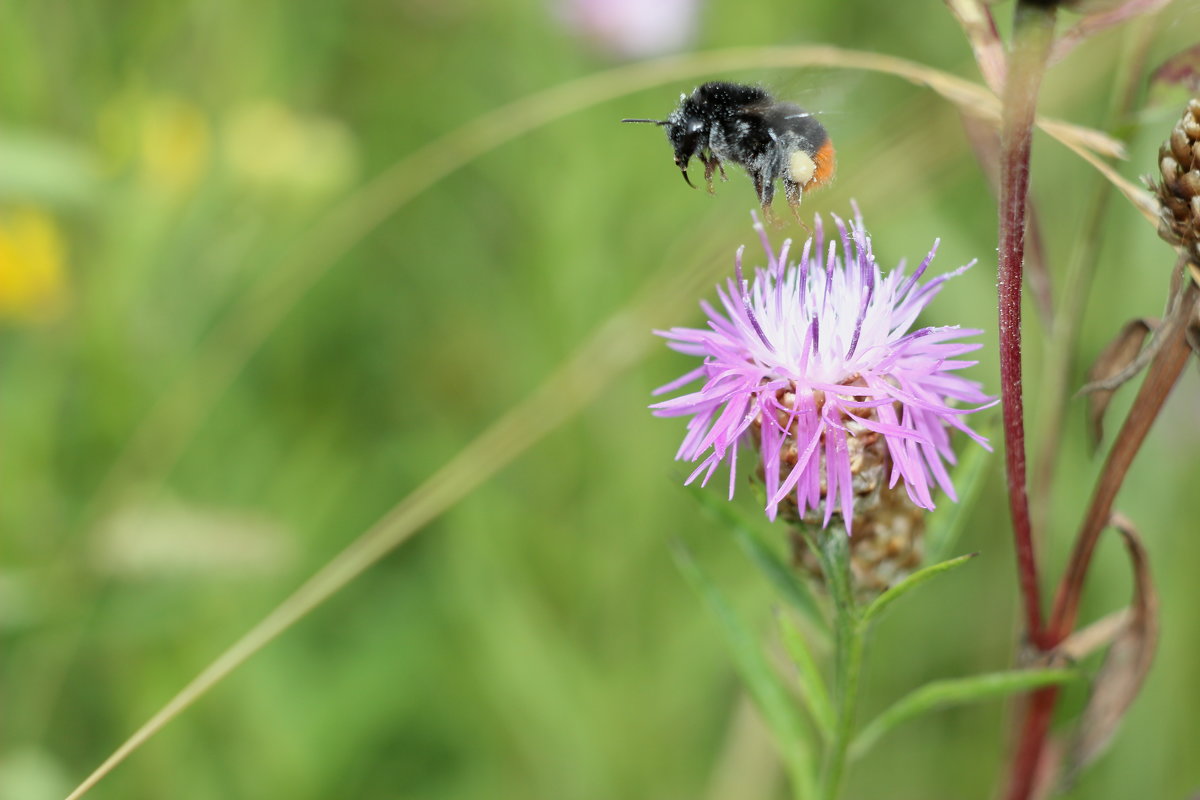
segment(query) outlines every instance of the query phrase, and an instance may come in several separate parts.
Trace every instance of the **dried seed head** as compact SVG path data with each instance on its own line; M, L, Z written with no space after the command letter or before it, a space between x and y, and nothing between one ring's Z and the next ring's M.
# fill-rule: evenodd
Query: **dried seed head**
M1162 182L1153 186L1161 205L1159 235L1174 246L1185 248L1194 261L1200 262L1200 99L1192 99L1179 122L1174 127L1169 138L1161 147L1159 153L1159 165Z

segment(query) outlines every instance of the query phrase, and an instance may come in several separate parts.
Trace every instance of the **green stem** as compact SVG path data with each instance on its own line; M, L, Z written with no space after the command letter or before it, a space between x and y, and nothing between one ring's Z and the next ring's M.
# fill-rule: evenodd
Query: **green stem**
M835 683L837 695L837 711L833 738L827 753L820 795L824 800L835 800L841 788L850 744L853 738L859 684L863 658L866 627L854 597L850 569L850 552L848 538L844 531L834 528L823 533L818 555L834 602L836 639L835 668Z
M830 749L823 789L823 797L827 800L835 800L839 794L844 774L850 744L854 737L854 723L857 707L858 693L864 650L866 626L854 620L844 638L839 636L838 646L840 667L837 717L834 737Z

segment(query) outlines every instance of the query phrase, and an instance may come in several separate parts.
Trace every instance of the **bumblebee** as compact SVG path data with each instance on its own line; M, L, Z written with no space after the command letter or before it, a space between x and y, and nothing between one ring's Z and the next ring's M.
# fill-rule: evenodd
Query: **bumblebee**
M782 179L785 195L794 215L799 220L798 208L804 192L831 183L835 167L834 148L824 126L809 112L790 102L779 102L760 87L723 82L709 82L699 86L689 95L681 94L679 106L664 120L625 119L621 122L655 124L663 127L674 150L674 160L688 185L696 188L689 178L687 170L693 155L704 165L704 177L709 192L714 193L712 175L717 171L723 180L728 180L722 163L729 162L742 166L752 179L765 216L773 220L771 209L776 180Z

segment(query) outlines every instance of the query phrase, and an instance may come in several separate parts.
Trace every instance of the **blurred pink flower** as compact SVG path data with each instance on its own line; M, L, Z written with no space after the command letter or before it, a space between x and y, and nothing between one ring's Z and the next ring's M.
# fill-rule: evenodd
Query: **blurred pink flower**
M560 0L558 10L566 25L575 33L590 40L602 49L623 57L646 57L678 51L691 43L695 35L698 21L699 0Z

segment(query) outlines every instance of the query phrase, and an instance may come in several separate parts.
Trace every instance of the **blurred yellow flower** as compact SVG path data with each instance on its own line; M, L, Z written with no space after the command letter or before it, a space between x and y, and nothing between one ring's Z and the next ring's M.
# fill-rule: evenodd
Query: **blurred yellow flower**
M303 195L320 195L335 191L353 180L357 172L357 154L353 137L345 125L336 119L315 115L300 115L276 101L259 101L234 110L223 130L224 149L227 161L233 175L251 186Z
M211 149L210 126L204 113L196 106L184 100L169 96L161 96L148 100L141 110L140 147L144 177L154 187L170 194L182 194L193 188L209 164Z
M59 316L64 308L66 295L65 246L64 238L52 217L37 209L24 209L0 215L0 318L33 323L50 321Z

